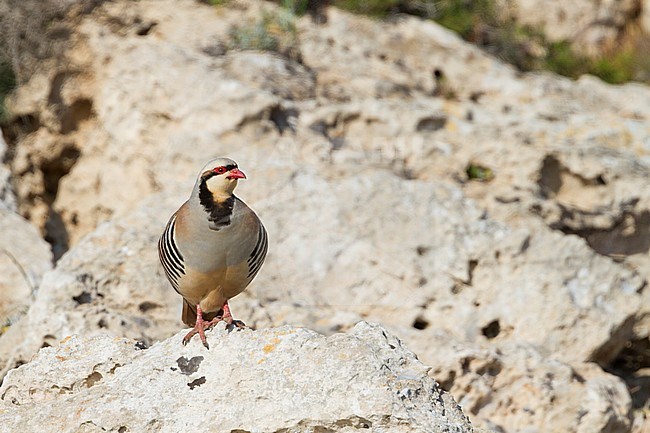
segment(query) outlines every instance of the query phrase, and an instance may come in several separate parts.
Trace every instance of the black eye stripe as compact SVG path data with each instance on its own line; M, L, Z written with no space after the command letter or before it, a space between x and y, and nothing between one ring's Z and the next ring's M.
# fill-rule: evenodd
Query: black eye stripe
M222 174L231 170L237 168L237 166L233 164L231 164L229 165L216 167L213 171L217 173L218 174Z
M224 174L224 173L239 167L235 164L230 164L226 166L215 167L214 169L203 172L201 176L202 179L206 180L216 175ZM224 167L226 171L223 173L217 173L215 170L219 168Z

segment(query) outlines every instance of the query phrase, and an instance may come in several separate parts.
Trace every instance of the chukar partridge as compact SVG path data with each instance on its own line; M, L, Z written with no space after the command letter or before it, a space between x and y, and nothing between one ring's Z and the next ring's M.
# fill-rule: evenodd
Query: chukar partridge
M257 215L241 200L232 193L240 179L246 179L245 174L239 170L236 162L228 158L218 158L207 163L200 173L190 197L171 217L158 243L159 256L166 275L174 289L183 297L182 321L193 328L183 339L183 344L187 344L194 335L198 333L204 346L209 349L204 332L220 321L242 327L243 323L233 319L228 300L239 294L249 285L260 269L265 259L268 245L266 230Z

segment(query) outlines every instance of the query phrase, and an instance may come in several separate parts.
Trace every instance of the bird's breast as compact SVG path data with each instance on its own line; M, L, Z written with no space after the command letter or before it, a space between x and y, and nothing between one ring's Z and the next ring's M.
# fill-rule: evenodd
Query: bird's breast
M217 231L210 229L208 220L204 219L193 225L194 230L186 234L187 240L181 243L180 247L185 258L186 266L201 272L210 273L218 272L226 268L236 266L246 261L254 246L257 234L257 226L248 214L233 213L231 223Z

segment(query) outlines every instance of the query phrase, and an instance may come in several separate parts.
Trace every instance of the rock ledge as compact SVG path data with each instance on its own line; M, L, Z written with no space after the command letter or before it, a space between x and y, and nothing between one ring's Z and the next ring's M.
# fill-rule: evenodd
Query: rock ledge
M471 425L451 396L443 391L427 374L428 369L401 342L378 325L360 322L348 333L326 337L306 329L287 326L260 330L229 331L222 324L208 334L209 352L195 339L186 348L180 344L185 330L145 350L139 349L134 340L103 335L90 338L75 336L64 339L58 347L45 348L29 363L9 373L0 389L0 423L6 431L75 432L164 432L181 431L242 432L361 431L386 432L472 432Z

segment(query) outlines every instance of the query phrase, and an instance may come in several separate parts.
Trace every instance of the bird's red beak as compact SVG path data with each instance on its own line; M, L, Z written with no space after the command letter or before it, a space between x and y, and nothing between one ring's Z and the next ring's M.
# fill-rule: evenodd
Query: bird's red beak
M230 170L228 175L227 178L228 179L237 179L241 178L246 179L246 175L241 171L237 168L233 168L235 169Z

